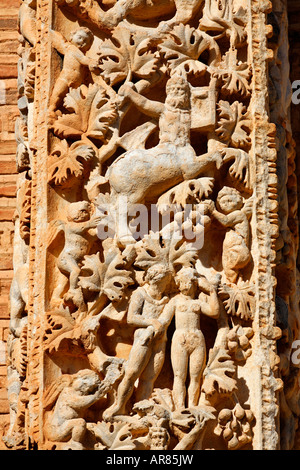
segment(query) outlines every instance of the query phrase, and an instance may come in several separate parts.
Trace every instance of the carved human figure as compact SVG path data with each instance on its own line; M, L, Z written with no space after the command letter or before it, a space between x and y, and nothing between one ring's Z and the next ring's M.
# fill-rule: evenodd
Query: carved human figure
M186 408L186 381L189 370L188 408L197 407L200 393L201 378L206 362L206 352L205 339L200 327L200 315L203 314L215 319L219 318L220 310L217 292L217 285L221 279L217 276L216 285L212 285L203 277L198 277L196 271L191 268L183 268L176 276L175 281L180 293L173 297L166 308L170 312L168 316L175 317L175 331L172 339L171 352L171 360L174 374L173 393L173 399L177 410ZM197 296L198 289L203 293Z
M137 289L132 295L128 311L127 322L137 328L134 335L133 345L127 362L125 365L125 374L118 388L116 401L103 415L104 419L108 420L117 415L125 414L126 405L134 390L135 380L140 379L136 393L136 401L140 401L149 398L152 392L154 384L162 368L164 362L166 342L166 332L171 319L164 314L164 308L168 301L168 297L163 295L170 281L171 272L163 265L157 264L148 269L145 279L145 284Z
M14 278L13 278L10 290L10 330L15 337L19 338L21 335L25 325L27 324L28 293L29 286L28 275L29 268L27 255L24 264L18 267L15 272ZM28 247L24 245L28 253Z
M240 270L247 266L251 259L251 254L249 248L249 244L250 228L249 219L252 213L252 200L250 199L244 204L242 196L235 188L223 187L218 194L217 201L217 210L213 202L210 205L211 215L224 227L228 229L223 243L222 262L225 275L227 279L230 283L236 283Z
M81 291L78 287L78 281L80 273L80 264L83 259L89 252L91 246L97 236L97 228L100 218L96 216L91 217L91 208L89 203L85 201L80 201L75 203L71 203L68 208L67 215L67 223L58 220L55 225L58 227L58 231L63 231L65 235L65 245L58 259L57 265L59 269L69 280L69 290L65 297L66 302L70 299L74 302L74 304L80 306L83 301ZM53 299L59 299L65 289L67 282L67 278L66 281L59 284L53 293Z
M153 200L180 182L193 179L208 171L220 166L223 160L220 152L216 151L197 156L190 142L191 118L191 107L190 86L186 78L178 74L174 74L169 80L166 87L166 99L165 103L149 100L135 91L133 84L124 84L118 92L130 101L141 111L148 116L159 119L159 144L151 149L138 149L127 152L110 166L107 175L111 188L111 200L114 201L119 211L119 220L123 220L126 215L122 214L123 207L129 213L131 207L135 204L144 204L149 197ZM129 229L122 225L122 231L119 226L119 238L125 240L134 240ZM126 198L127 206L119 202L121 197Z
M55 112L68 92L70 88L76 88L82 85L87 67L93 71L97 65L92 59L86 56L86 53L90 48L93 42L94 37L92 33L89 29L81 27L74 32L71 37L71 41L69 42L59 33L56 31L51 31L51 36L53 45L58 52L64 56L63 67L55 83L50 100L48 112L50 118L55 118Z
M66 449L83 450L83 446L82 441L85 435L87 427L86 421L84 418L84 412L101 398L107 391L107 384L99 379L98 374L85 368L72 376L63 377L59 384L54 383L46 395L44 405L45 409L50 408L55 403L54 407L47 416L45 422L45 430L46 438L52 442L68 442Z

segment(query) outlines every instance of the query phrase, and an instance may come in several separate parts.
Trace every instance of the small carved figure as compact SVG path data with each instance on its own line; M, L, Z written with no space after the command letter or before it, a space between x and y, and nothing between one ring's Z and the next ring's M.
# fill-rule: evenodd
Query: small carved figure
M85 411L107 393L109 387L105 380L101 381L97 373L84 369L73 375L63 376L59 384L55 383L47 391L45 395L44 407L47 411L55 403L53 410L51 410L46 418L45 429L45 433L48 440L52 442L69 442L65 445L65 449L80 450L84 449L82 442L87 429L87 423L83 416Z
M49 118L55 118L55 113L57 109L66 95L70 88L78 88L83 82L83 78L85 75L85 67L94 70L97 66L96 62L86 56L86 52L90 49L93 41L93 35L89 29L85 28L78 28L73 34L71 38L71 42L69 42L59 33L55 31L51 31L52 42L56 50L64 56L63 67L61 72L54 86L49 105Z
M203 314L216 319L219 317L220 310L217 292L217 286L212 285L203 277L198 277L194 269L190 268L183 268L177 275L175 280L180 292L169 303L165 310L170 310L170 316L175 315L175 332L172 339L171 354L172 365L174 373L173 396L176 409L183 409L187 406L185 402L186 396L186 381L188 369L190 378L188 392L188 408L192 408L198 405L200 392L201 378L206 362L206 352L205 339L200 327L200 315ZM204 298L201 294L197 299L196 295L198 288L204 293ZM221 280L218 276L217 283Z
M71 300L79 307L82 305L83 301L81 290L78 286L78 281L80 273L80 264L85 256L89 253L90 247L97 237L97 233L96 229L100 220L98 216L90 217L91 208L89 203L84 201L69 204L67 218L68 222L59 221L55 222L56 236L58 231L63 231L65 235L65 245L58 259L57 265L60 271L69 278L69 291L64 297L66 301ZM58 285L53 294L53 299L59 299L66 287L66 281ZM52 239L49 244L54 240Z
M249 242L250 230L249 219L252 213L252 201L250 198L244 205L242 195L234 188L225 187L218 193L217 202L218 211L212 201L210 207L211 215L224 227L228 228L225 237L223 245L222 261L225 275L229 282L236 283L240 270L246 267L251 260L251 256L249 248Z
M10 330L14 336L18 338L20 337L24 327L27 323L28 294L28 271L29 269L28 262L26 262L22 265L16 270L11 286L10 293L10 304L11 308L10 319Z
M152 393L154 384L160 372L164 362L166 341L166 332L171 319L163 313L165 306L168 301L168 297L163 295L170 281L170 273L165 266L157 264L152 266L147 272L144 285L140 287L133 293L129 307L127 320L128 324L138 327L134 335L134 342L127 362L125 365L125 374L118 388L116 403L106 410L103 416L106 420L110 420L113 416L125 414L125 407L133 392L135 381L139 378L139 383L136 394L136 401L140 401L144 399L148 399Z

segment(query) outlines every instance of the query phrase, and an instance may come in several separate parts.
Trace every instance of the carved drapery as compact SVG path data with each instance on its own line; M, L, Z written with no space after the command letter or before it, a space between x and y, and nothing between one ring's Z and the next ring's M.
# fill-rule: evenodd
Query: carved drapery
M279 396L284 388L276 344L282 332L278 325L275 291L282 237L287 234L278 210L278 136L268 94L269 67L277 53L267 42L273 30L267 23L273 7L270 2L238 0L111 1L23 0L20 12L20 49L18 145L19 188L15 248L15 274L11 297L11 320L9 368L11 426L4 440L9 448L130 450L275 449L279 446Z

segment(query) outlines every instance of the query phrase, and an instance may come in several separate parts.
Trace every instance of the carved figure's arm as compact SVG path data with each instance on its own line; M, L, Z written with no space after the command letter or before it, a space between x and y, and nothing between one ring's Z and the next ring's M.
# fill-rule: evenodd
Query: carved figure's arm
M208 301L202 301L200 298L199 300L201 311L203 314L212 318L216 319L219 317L220 313L220 307L217 292L215 289L212 289L210 295L207 296Z
M137 291L133 293L130 303L128 311L127 320L128 324L138 327L146 328L146 327L150 326L150 323L148 319L146 319L142 316L142 312L144 303L144 299L138 289Z
M119 94L129 98L134 105L142 112L148 116L158 118L164 111L164 104L160 102L156 101L150 100L136 92L128 85L125 85L120 89Z
M170 324L175 314L176 304L175 300L173 298L165 307L162 313L159 318L159 322L165 327L168 327Z
M69 44L65 37L60 33L58 31L50 30L50 34L51 40L53 46L60 54L65 55L67 48Z
M238 223L242 222L244 220L244 216L242 212L243 211L235 211L230 214L225 215L214 209L212 212L212 216L222 225L225 227L233 227Z
M95 403L103 394L103 389L100 387L94 394L85 396L76 396L76 398L72 407L79 411L87 408Z

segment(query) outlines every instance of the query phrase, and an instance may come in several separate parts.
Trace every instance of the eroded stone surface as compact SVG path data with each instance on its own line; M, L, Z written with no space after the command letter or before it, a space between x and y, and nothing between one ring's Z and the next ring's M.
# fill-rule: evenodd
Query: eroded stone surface
M270 2L234 0L115 1L107 2L23 0L20 12L20 32L23 38L19 74L21 115L17 124L17 165L20 174L15 229L15 272L11 292L11 317L9 347L9 380L11 423L4 440L10 449L36 445L41 449L135 450L276 449L278 445L279 392L295 431L298 411L289 403L281 378L285 375L276 348L282 332L278 316L286 323L283 309L296 295L294 276L286 286L276 313L275 281L286 274L281 257L286 257L287 271L296 258L286 248L293 233L286 212L294 207L287 201L286 178L278 185L277 175L290 158L278 147L287 143L286 127L278 117L287 122L288 105L275 99L269 114L268 87L268 64L273 65L274 88L281 72L280 84L289 87L284 64L279 72L275 57L282 42L276 41L274 57L266 41L271 31L267 24L267 14L272 11ZM283 437L283 447L292 448L294 438L287 430ZM272 14L284 6L278 0ZM278 133L272 121L283 127Z

